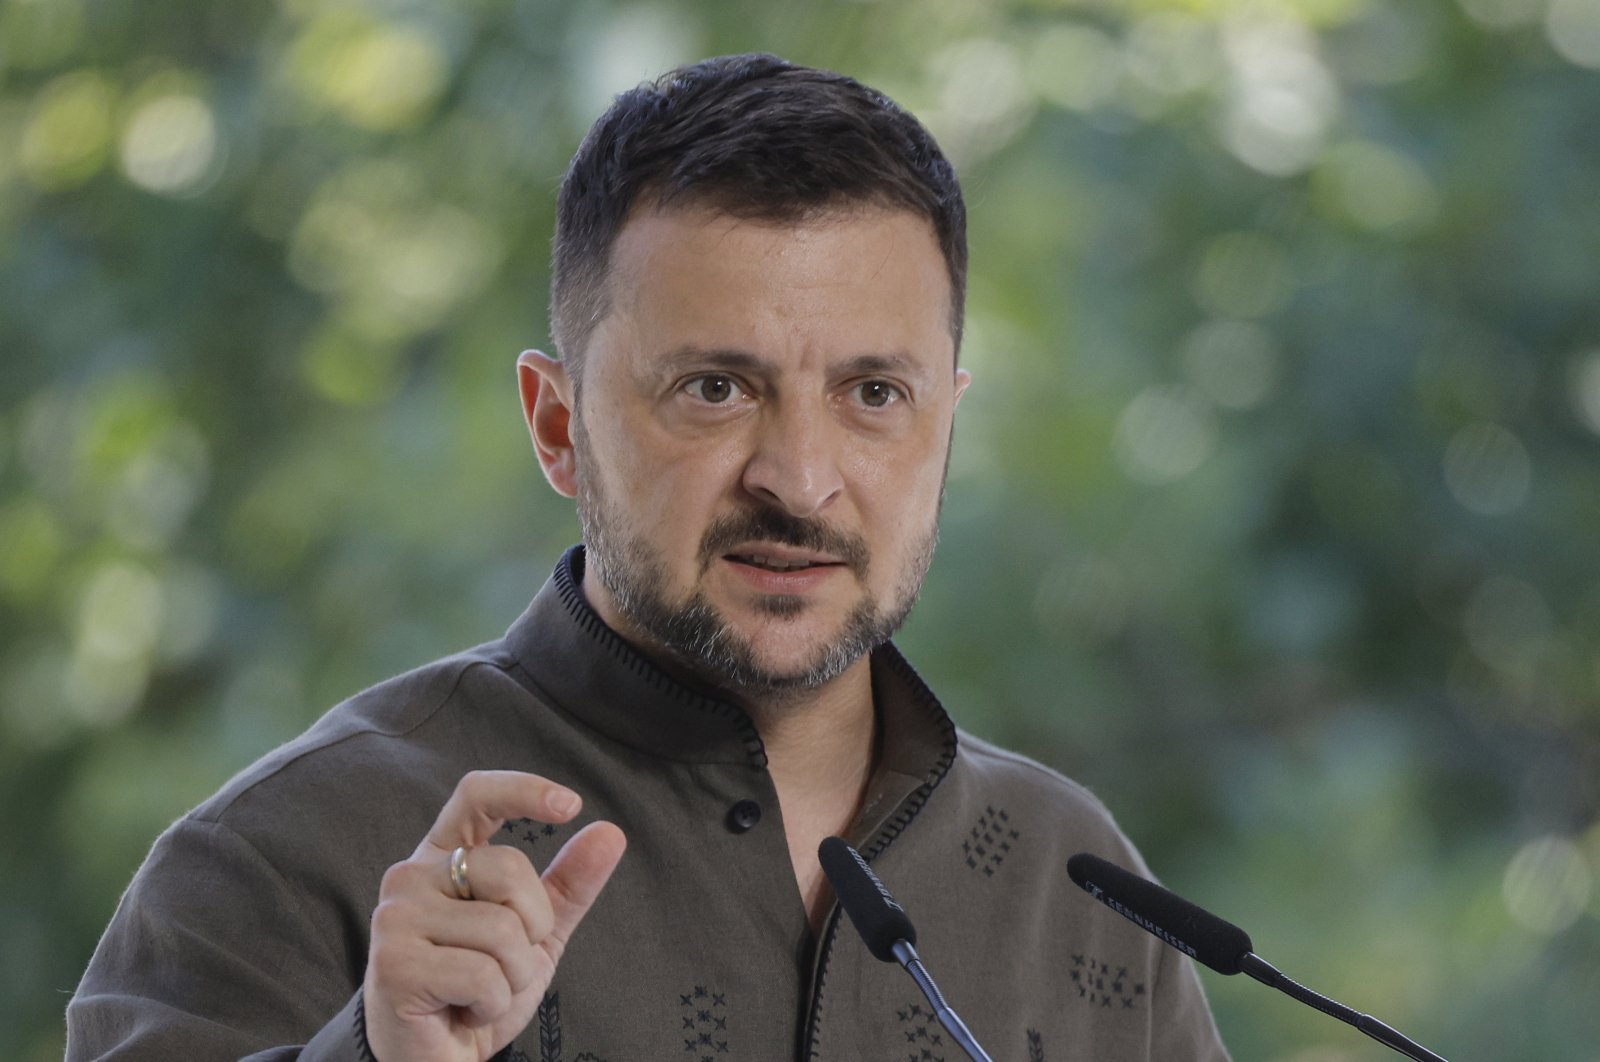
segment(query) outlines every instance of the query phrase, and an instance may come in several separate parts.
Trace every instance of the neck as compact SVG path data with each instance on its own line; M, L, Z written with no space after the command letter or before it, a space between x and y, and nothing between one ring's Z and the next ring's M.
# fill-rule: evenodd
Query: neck
M820 931L833 897L817 861L817 848L828 836L847 835L863 801L878 755L878 730L868 658L860 659L838 679L801 697L787 694L779 703L746 703L760 733L783 816L784 830L800 896L814 934Z
M873 705L869 659L863 657L836 679L817 689L784 691L776 695L746 695L739 698L760 732L774 782L786 803L792 798L805 800L812 794L850 794L850 817L857 808L876 759L876 717ZM850 824L848 819L836 824L835 832L841 832Z

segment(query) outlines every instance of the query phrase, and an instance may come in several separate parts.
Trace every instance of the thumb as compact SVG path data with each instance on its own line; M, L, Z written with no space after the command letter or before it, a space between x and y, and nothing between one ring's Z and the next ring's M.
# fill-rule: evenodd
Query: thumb
M598 821L585 827L567 841L552 860L540 878L548 895L554 919L549 939L555 945L558 958L573 932L592 906L618 864L626 847L626 839L620 828L610 822Z

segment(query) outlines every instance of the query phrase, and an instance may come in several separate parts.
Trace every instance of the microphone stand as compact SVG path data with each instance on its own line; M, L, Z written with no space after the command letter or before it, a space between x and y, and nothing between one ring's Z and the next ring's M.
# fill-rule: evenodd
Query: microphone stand
M1379 1019L1357 1011L1298 983L1285 975L1252 951L1244 954L1239 961L1240 971L1265 984L1281 991L1295 999L1355 1027L1373 1039L1418 1062L1448 1062L1443 1057L1416 1043Z
M903 938L894 942L892 949L894 956L912 977L932 1007L941 1025L974 1062L993 1062L990 1057L979 1044L959 1017L946 1002L940 991L924 967L913 945Z

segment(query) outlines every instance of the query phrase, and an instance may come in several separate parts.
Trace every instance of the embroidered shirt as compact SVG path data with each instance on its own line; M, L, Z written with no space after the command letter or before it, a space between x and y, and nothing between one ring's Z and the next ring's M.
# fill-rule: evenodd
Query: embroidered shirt
M533 772L572 786L585 797L584 814L568 825L509 822L495 840L522 848L540 867L577 828L599 817L618 823L630 841L621 866L570 942L536 1020L499 1056L509 1062L722 1062L791 1059L963 1059L904 970L875 960L837 908L814 937L799 894L761 739L747 715L732 703L669 677L605 626L581 596L582 547L574 548L504 638L382 683L333 709L305 734L264 757L163 833L127 891L68 1009L68 1059L366 1059L359 1004L371 919L384 869L409 856L464 772L485 767ZM1093 795L1057 773L960 732L892 644L870 658L883 750L849 837L917 924L921 957L977 1039L996 1060L1209 1062L1226 1059L1191 961L1088 898L1066 878L1065 859L1086 849L1145 873L1143 862Z

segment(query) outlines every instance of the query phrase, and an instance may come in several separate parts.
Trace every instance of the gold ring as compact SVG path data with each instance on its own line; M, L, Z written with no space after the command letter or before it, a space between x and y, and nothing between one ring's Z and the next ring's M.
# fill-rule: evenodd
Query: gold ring
M449 876L457 896L464 900L472 900L474 896L468 876L466 860L467 847L456 847L451 855L449 862Z

